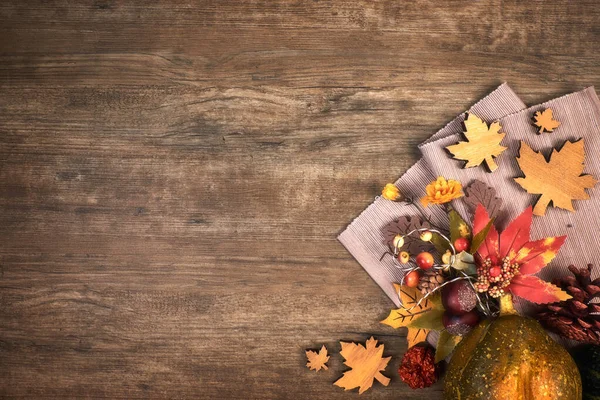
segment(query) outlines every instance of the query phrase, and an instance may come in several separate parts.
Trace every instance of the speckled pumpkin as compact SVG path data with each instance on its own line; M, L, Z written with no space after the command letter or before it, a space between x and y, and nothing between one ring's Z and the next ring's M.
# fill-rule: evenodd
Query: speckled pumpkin
M477 399L494 400L582 400L581 379L576 364L565 349L550 338L538 322L530 318L521 317L515 311L509 294L501 298L501 316L495 320L485 320L463 339L457 347L451 360L445 377L444 398L448 400L473 400Z

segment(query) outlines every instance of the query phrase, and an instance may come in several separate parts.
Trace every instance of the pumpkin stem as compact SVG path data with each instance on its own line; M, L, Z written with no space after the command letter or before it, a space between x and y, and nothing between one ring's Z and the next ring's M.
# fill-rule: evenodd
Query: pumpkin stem
M507 293L507 294L502 295L500 298L500 315L502 316L504 315L517 314L516 310L514 308L512 299L512 295Z

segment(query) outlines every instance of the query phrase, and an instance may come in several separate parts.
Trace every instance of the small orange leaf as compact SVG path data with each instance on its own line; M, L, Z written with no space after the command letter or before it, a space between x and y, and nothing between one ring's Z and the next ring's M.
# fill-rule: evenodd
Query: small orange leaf
M534 116L534 125L539 128L538 134L545 132L550 133L560 125L559 121L553 119L553 111L550 109L546 109L543 111L537 111Z
M372 337L366 341L366 345L358 344L350 342L341 342L342 349L340 353L346 361L343 363L352 369L344 373L342 377L335 382L334 385L350 390L359 387L359 395L368 389L372 386L374 378L385 386L389 385L390 379L382 374L391 358L392 357L383 357L384 345L377 345L377 341Z
M328 368L326 365L329 359L328 352L325 346L323 345L318 353L310 350L306 351L306 355L308 360L307 367L311 370L318 371L322 369L327 370Z

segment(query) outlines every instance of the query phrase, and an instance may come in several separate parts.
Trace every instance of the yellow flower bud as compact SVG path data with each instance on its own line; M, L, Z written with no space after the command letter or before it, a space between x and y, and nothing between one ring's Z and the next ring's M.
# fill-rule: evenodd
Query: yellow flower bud
M447 250L442 257L442 260L443 264L449 265L451 262L451 258L452 254L450 250Z
M388 183L388 185L387 183L382 191L382 197L388 200L393 201L400 201L404 199L404 197L400 191L394 184Z
M421 231L420 238L421 240L427 242L431 241L433 236L432 232L427 230L422 232Z
M397 249L401 248L404 244L404 236L403 236L399 234L395 236L393 240L393 246Z

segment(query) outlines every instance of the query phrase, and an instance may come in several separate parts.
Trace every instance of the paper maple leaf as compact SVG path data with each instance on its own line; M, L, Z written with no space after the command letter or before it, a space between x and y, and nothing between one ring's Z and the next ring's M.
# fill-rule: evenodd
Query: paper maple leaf
M445 148L452 153L455 159L463 160L467 161L465 168L475 167L485 163L490 171L494 171L499 167L493 159L507 149L506 147L499 145L505 136L505 133L500 133L501 125L497 122L492 123L488 129L488 125L474 114L468 114L464 124L466 129L464 133L467 140Z
M383 358L384 344L377 346L377 341L372 337L366 341L366 345L358 344L350 342L340 342L342 349L340 353L346 361L343 363L352 369L344 373L345 374L333 384L348 390L359 387L359 395L368 389L372 386L374 378L386 387L389 383L390 379L382 374L391 358L387 357Z
M407 327L408 329L407 339L408 343L408 349L417 344L426 340L429 330L421 328L414 328L408 326L413 320L421 316L433 308L433 304L430 298L425 299L417 306L415 306L424 295L416 288L394 284L395 289L399 295L402 305L399 309L393 309L385 320L380 322L394 328Z
M504 290L531 302L538 304L544 304L567 300L572 297L553 284L544 281L533 275L537 273L552 261L565 241L567 236L551 237L530 242L530 233L533 215L531 205L523 213L516 218L499 234L495 227L489 230L484 242L478 249L475 255L476 262L480 267L487 260L491 261L492 265L502 265L505 259L509 265L518 265L518 271ZM489 224L490 218L485 208L481 204L476 211L472 229L476 234Z
M326 365L329 359L328 352L325 346L323 345L318 353L310 350L306 351L306 355L308 360L307 367L311 370L318 371L322 369L327 370L328 368Z
M560 125L560 122L553 119L553 112L551 109L547 109L543 111L537 111L534 116L534 123L539 129L538 134L545 132L551 132Z
M553 206L573 211L572 199L589 199L589 195L585 192L585 188L591 188L598 182L590 175L582 175L584 167L585 156L583 139L575 142L566 141L561 150L554 149L548 162L543 155L532 150L525 142L521 142L520 154L517 158L520 167L525 176L524 178L515 178L515 181L529 193L542 195L534 207L534 214L540 216L545 214L548 205L552 202Z

